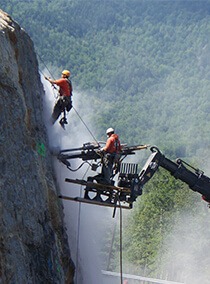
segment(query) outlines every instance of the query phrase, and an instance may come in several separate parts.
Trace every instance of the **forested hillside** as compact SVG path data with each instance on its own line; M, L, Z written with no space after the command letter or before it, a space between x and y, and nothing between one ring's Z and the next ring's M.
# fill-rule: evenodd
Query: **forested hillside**
M50 69L54 76L58 76L60 71L65 67L71 69L74 88L84 93L84 105L87 98L92 102L94 116L90 112L96 125L96 131L101 135L108 124L112 125L117 128L123 140L131 144L142 142L156 144L169 151L170 155L194 155L210 144L209 133L209 118L210 104L208 99L210 86L209 80L210 74L210 45L209 41L210 29L210 1L123 1L119 0L101 1L94 0L88 1L80 0L62 1L23 1L11 0L7 2L0 0L1 7L18 21L33 38L39 56Z
M61 0L57 1L36 0L32 1L24 0L0 0L1 8L8 13L25 28L34 41L41 69L47 66L55 77L59 76L62 69L66 68L71 70L74 90L82 94L84 109L87 101L91 104L92 108L89 114L95 133L99 140L104 138L104 130L110 126L115 127L123 142L130 144L148 143L152 145L156 145L170 158L182 157L191 163L195 163L204 170L208 170L210 149L210 15L210 1L172 1L138 0ZM182 208L192 209L192 214L197 214L200 202L196 195L189 192L186 185L182 184L160 170L160 176L151 181L145 188L145 194L137 204L129 222L126 241L128 245L125 249L127 260L143 267L143 270L153 274L160 265L157 261L158 252L163 248L163 240L177 221L170 221L175 214L180 221ZM202 247L206 250L207 242Z

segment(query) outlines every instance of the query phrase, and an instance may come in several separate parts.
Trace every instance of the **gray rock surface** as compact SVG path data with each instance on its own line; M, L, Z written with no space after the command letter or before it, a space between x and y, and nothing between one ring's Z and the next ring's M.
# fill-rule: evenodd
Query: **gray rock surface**
M49 152L47 136L43 120L42 100L44 93L38 70L38 64L32 41L23 29L6 14L0 10L0 137L0 257L0 283L28 284L33 283L73 283L74 265L70 257L70 253L63 221L63 208L58 196L58 191L52 165L51 156Z

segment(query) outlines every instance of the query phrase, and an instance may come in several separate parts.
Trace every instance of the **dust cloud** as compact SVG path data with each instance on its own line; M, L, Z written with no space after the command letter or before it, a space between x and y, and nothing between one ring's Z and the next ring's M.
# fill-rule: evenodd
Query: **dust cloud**
M181 217L177 220L173 229L166 239L163 248L164 253L160 256L164 261L163 270L168 271L171 280L178 280L183 282L186 284L206 284L210 283L210 256L208 252L210 243L210 212L205 202L201 202L198 209L199 213L193 212L195 213L185 211L181 212Z
M94 284L103 283L101 270L107 269L102 265L107 262L101 255L104 236L107 230L115 222L112 216L112 209L66 200L62 200L64 208L65 222L71 252L71 256L74 262L76 267L75 284ZM50 125L50 117L55 101L56 93L49 84L43 78L42 82L45 90L44 105L44 117L47 128L50 145L51 149L65 149L81 147L84 143L95 141L91 135L92 130L95 136L94 128L91 129L90 123L86 114L88 108L86 101L85 110L82 104L81 94L73 92L73 109L67 115L68 124L66 126L66 130L63 130L58 121L54 125ZM65 178L73 178L86 179L88 175L93 175L97 174L89 170L89 166L85 165L76 172L72 172L67 169L65 165L61 163L55 158L54 162L57 180L61 191L61 195L72 197L83 197L84 191L80 185L76 185L65 182ZM75 169L84 161L80 160L71 160L70 162L73 169ZM85 128L84 122L90 129Z
M210 212L205 202L201 202L201 214L198 216L189 212L182 212L180 219L176 220L174 228L165 241L164 249L160 254L161 259L164 259L164 264L160 269L165 272L162 278L167 279L167 273L170 280L174 280L181 281L187 284L205 284L210 283L210 258L208 253L210 242ZM116 221L112 217L112 209L70 201L62 200L64 208L65 220L66 227L69 239L69 244L73 260L76 266L75 284L94 284L103 283L101 270L106 270L104 264L109 260L103 259L101 253L103 246L103 238L110 226L114 226ZM87 142L93 142L94 140L75 110L77 110L79 114L88 126L93 134L97 136L88 118L88 110L92 108L85 103L85 110L82 104L81 94L73 92L73 108L67 116L69 122L64 131L57 121L53 127L49 124L50 117L55 101L56 92L52 88L49 83L43 80L44 87L46 92L44 99L44 117L48 132L50 144L52 148L66 149L80 147ZM84 166L77 172L70 172L65 166L55 159L55 166L57 178L62 196L63 195L72 197L83 196L83 189L78 185L73 185L65 182L65 177L84 179L89 175L94 175L94 173L89 171L88 165ZM72 167L76 169L82 161L75 160L71 162Z

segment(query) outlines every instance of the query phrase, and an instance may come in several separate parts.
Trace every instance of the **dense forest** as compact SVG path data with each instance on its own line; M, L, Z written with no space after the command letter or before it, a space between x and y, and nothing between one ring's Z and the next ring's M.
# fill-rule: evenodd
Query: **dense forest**
M83 92L84 101L89 100L94 109L92 117L98 134L102 136L107 124L112 125L117 129L123 140L130 144L143 143L149 143L158 145L168 153L175 156L201 155L202 149L209 147L209 123L210 103L208 99L210 70L210 45L209 41L210 27L210 1L127 1L115 0L101 1L95 0L87 1L81 0L61 1L21 1L11 0L6 2L1 0L1 7L18 21L32 37L40 60L40 64L45 63L56 78L64 67L71 69L74 89Z
M12 16L29 34L34 42L41 71L47 66L55 78L59 76L61 69L71 69L74 91L82 94L82 104L89 103L93 107L89 115L99 140L103 137L105 129L110 126L115 127L122 141L131 145L145 143L156 145L170 158L182 157L191 163L195 163L203 169L208 168L208 158L210 151L210 51L210 1L105 0L48 0L10 0L6 1L0 0L1 8ZM166 236L181 217L183 209L191 211L193 217L201 210L200 197L189 191L187 187L170 176L163 170L159 170L159 175L153 179L149 185L145 186L145 193L137 203L126 225L124 254L128 263L132 263L142 267L142 272L155 276L158 268L167 263L167 253L158 261L159 251L166 249L163 243ZM110 267L117 269L116 260ZM203 250L207 250L208 241L203 246ZM202 208L202 217L207 213ZM206 272L206 264L202 267ZM184 230L179 233L185 235ZM120 249L116 246L116 252Z

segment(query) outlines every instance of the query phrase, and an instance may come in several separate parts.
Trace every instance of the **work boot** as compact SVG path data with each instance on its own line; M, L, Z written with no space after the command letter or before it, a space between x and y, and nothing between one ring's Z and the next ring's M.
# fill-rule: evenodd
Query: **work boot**
M63 118L62 118L59 122L62 128L65 130L65 124L69 124L68 123L65 117Z
M59 122L61 125L68 124L66 117L65 117L61 118L61 120Z

